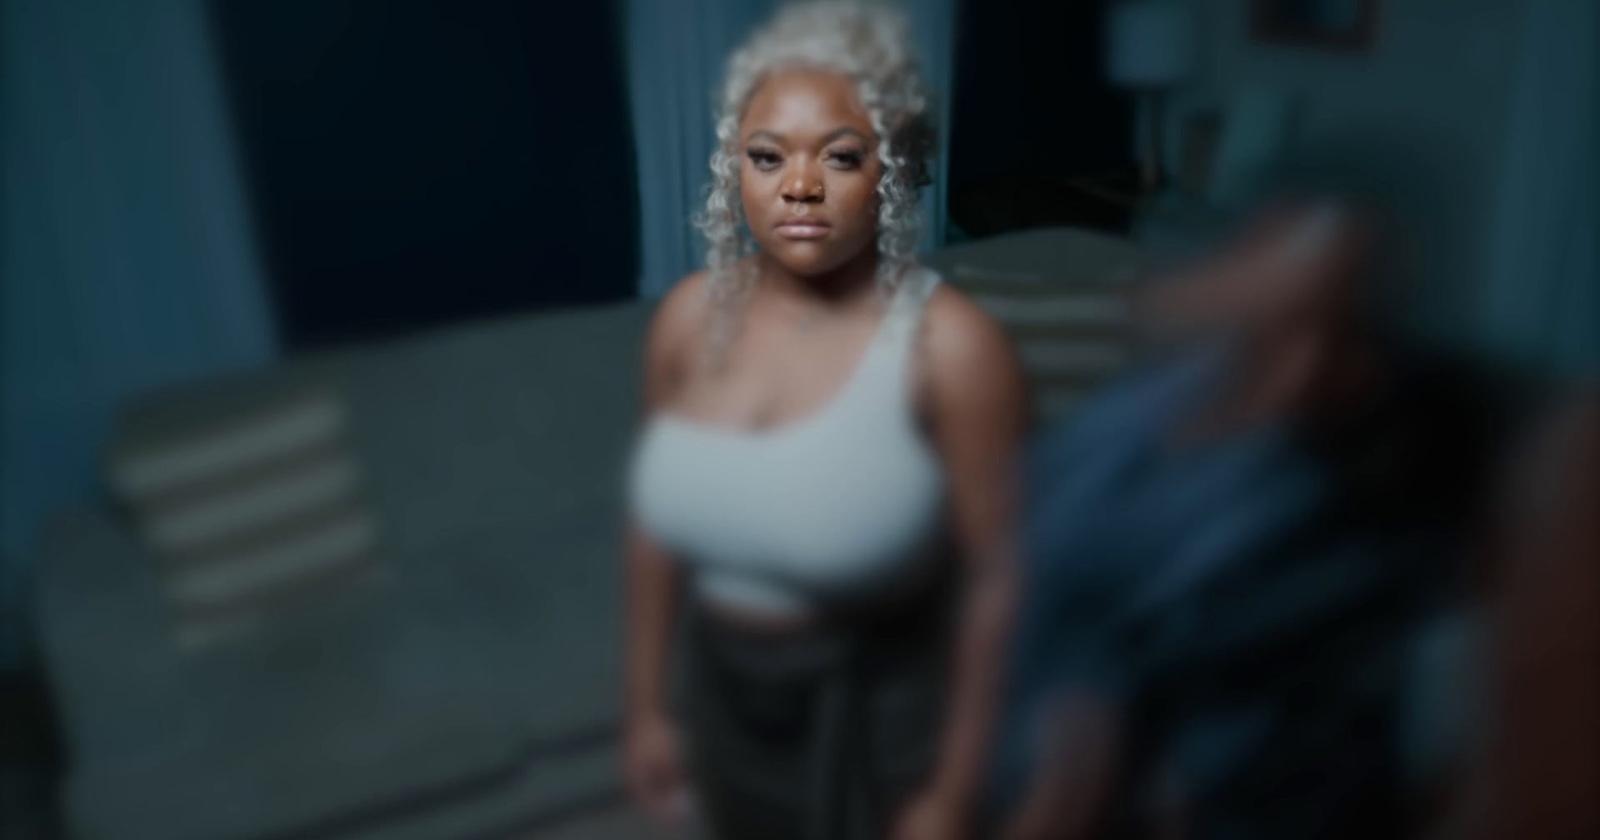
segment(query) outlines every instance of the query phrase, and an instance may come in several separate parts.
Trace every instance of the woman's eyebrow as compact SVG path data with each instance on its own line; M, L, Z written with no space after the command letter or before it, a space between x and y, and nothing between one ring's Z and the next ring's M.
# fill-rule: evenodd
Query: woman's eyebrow
M843 136L852 135L865 142L869 139L858 130L848 126L844 126L835 129L823 137L822 142L824 146Z
M854 136L866 142L870 139L858 130L848 126L842 126L832 130L821 138L821 145L826 145L844 136ZM786 142L785 135L766 129L759 129L754 131L746 138L746 142L752 142L758 139L764 139L781 145Z

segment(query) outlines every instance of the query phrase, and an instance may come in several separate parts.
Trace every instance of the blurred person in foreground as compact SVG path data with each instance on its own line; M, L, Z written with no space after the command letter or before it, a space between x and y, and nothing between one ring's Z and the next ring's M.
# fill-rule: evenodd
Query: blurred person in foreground
M1013 460L1028 412L1021 370L1000 328L969 301L914 263L915 204L931 136L904 19L880 6L827 3L788 7L731 57L722 94L713 185L701 225L709 241L709 268L683 280L660 305L648 337L644 397L648 413L632 466L625 771L629 791L641 808L667 822L697 810L719 838L926 839L965 837L986 754L1013 600ZM676 624L687 642L682 715L668 701L668 661Z
M1502 480L1494 523L1495 535L1484 589L1488 636L1482 651L1488 702L1483 704L1473 765L1452 808L1451 836L1475 840L1595 838L1600 835L1600 389L1592 380L1557 399L1558 406L1535 422Z
M1024 534L1028 599L1019 620L1015 678L998 768L998 805L1012 839L1099 837L1297 838L1396 836L1410 827L1395 721L1407 680L1408 642L1417 623L1455 586L1478 499L1488 423L1475 387L1399 347L1370 315L1371 282L1388 226L1358 203L1307 193L1276 202L1215 258L1147 290L1140 311L1144 326L1178 350L1105 391L1065 427L1042 436L1030 459Z

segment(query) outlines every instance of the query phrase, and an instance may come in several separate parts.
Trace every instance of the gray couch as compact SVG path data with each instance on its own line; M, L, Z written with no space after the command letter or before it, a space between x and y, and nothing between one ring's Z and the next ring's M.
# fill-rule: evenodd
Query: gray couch
M493 836L620 795L614 757L621 619L618 542L621 480L636 416L636 371L648 305L626 304L471 325L401 341L306 357L273 369L149 395L126 407L130 415L184 414L251 390L303 379L333 384L343 396L379 532L383 574L333 592L241 638L190 653L175 646L148 560L122 517L109 505L57 514L44 530L36 599L44 658L69 750L62 802L70 835L87 840L220 840L269 837L422 838Z

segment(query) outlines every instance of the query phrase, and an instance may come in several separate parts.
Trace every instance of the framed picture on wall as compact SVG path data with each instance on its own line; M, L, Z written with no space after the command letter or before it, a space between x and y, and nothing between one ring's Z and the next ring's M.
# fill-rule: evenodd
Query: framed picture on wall
M1345 51L1365 52L1370 49L1375 38L1379 0L1251 0L1249 29L1252 39L1264 42L1306 46Z

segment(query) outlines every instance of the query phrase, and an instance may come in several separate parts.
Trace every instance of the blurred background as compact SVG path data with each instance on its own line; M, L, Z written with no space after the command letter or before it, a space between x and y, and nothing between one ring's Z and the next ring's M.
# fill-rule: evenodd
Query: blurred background
M141 838L639 836L622 805L612 755L618 713L620 480L636 415L636 364L650 303L703 259L689 216L701 203L712 144L712 95L726 54L778 4L756 0L640 0L551 4L506 0L0 0L0 758L0 832L9 837ZM1511 382L1532 403L1595 377L1600 341L1597 13L1592 0L908 0L942 128L934 181L924 194L925 259L1014 329L1049 427L1135 359L1125 301L1144 279L1211 252L1284 183L1332 185L1385 208L1403 235L1382 289L1384 319L1409 341Z

